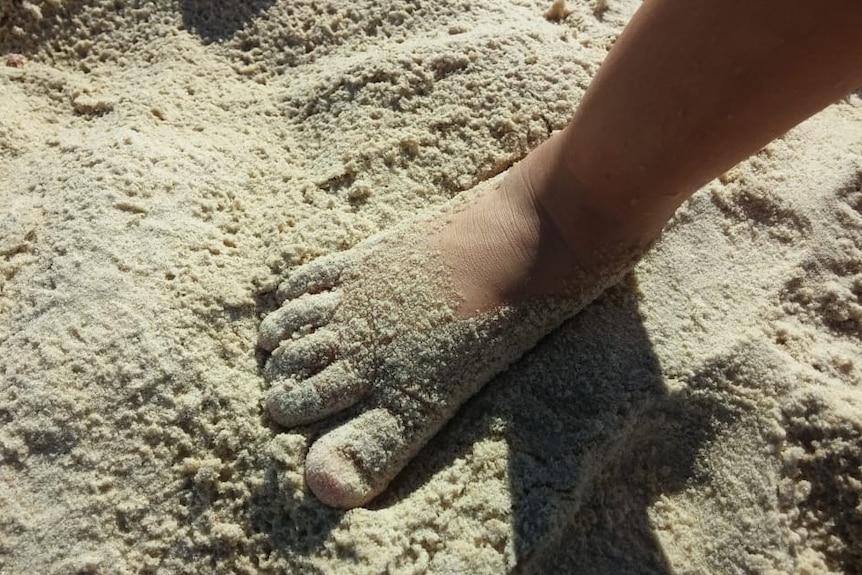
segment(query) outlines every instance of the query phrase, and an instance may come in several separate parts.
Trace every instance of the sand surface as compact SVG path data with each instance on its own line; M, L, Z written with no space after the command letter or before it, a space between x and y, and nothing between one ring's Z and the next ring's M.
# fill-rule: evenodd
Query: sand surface
M283 432L262 413L262 356L254 349L261 317L274 309L273 290L290 269L324 254L343 250L504 170L565 122L637 2L570 2L565 20L548 21L549 1L392 2L0 0L0 573L340 573L862 573L862 98L851 94L700 191L675 217L662 240L624 285L614 288L478 394L371 507L343 513L320 505L303 485L303 456L320 425Z

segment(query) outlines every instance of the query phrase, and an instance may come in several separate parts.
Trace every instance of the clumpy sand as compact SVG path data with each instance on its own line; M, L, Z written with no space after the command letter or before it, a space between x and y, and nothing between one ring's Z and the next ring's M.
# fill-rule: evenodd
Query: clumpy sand
M660 243L632 274L478 393L370 506L343 513L321 505L304 486L304 453L329 422L284 431L264 416L265 356L256 347L260 318L276 309L275 288L298 265L344 250L503 171L565 123L614 39L636 6L635 2L569 3L565 19L548 21L549 2L265 2L0 1L0 573L861 573L862 559L862 100L855 94L827 109L706 187L679 210Z

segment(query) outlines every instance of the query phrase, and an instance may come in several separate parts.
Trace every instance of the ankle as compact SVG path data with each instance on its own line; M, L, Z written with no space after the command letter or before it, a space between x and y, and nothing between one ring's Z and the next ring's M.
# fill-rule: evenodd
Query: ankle
M643 255L659 236L665 220L651 213L648 206L639 206L637 201L609 200L610 195L598 189L586 186L572 169L572 164L567 157L565 132L560 132L539 146L511 171L510 177L519 179L517 185L527 190L542 225L542 234L563 246L569 258L588 267L601 266L620 259L629 259Z

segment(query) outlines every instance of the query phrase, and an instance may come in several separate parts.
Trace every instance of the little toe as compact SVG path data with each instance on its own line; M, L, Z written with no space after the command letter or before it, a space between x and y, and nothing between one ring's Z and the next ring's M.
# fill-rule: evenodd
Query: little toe
M324 328L296 340L287 340L274 350L265 367L265 373L271 380L287 375L305 377L317 372L335 361L337 356L338 340L335 332Z
M409 440L402 425L387 409L377 408L363 413L319 438L311 447L306 459L306 481L310 489L320 501L335 508L348 509L366 504L385 489L421 446Z
M271 418L277 423L285 427L293 427L316 421L351 406L362 398L371 386L368 380L359 376L348 361L338 361L316 375L301 381L294 381L278 384L269 390L266 400L266 406Z
M346 263L347 257L343 252L320 257L290 272L287 279L282 282L276 293L278 300L292 299L306 293L316 293L331 289L337 285Z
M258 340L258 347L270 351L274 349L283 341L299 330L305 328L315 329L328 322L340 302L341 296L340 291L332 291L311 295L306 295L285 303L282 307L268 315L260 324Z

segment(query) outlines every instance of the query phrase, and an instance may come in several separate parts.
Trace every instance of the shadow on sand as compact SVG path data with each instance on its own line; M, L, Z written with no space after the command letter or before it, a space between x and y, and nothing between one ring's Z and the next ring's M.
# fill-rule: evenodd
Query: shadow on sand
M509 450L509 475L517 566L513 573L640 573L669 574L673 572L649 524L648 508L656 499L698 481L693 463L699 450L712 435L716 424L733 417L731 410L711 400L676 396L668 392L638 312L635 288L619 285L546 339L527 356L484 388L426 448L374 505L383 508L408 495L490 433L491 421L505 420Z
M180 6L184 27L206 42L215 42L227 40L250 22L260 13L274 4L276 0L250 0L243 2L238 2L234 0L180 0Z

